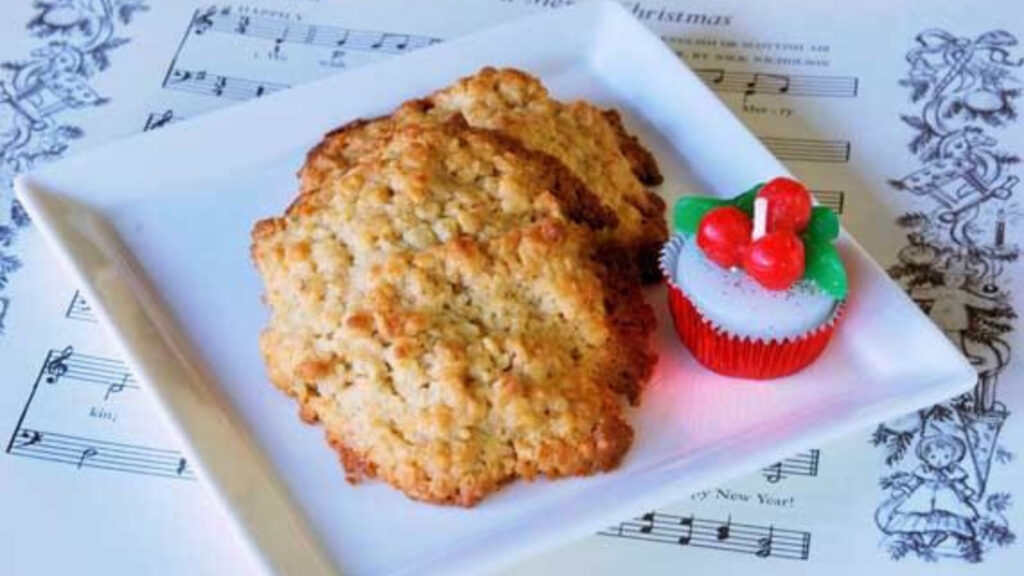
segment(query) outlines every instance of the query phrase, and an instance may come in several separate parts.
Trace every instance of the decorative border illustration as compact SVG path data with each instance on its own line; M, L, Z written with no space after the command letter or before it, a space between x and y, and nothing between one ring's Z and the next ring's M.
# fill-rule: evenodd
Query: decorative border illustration
M34 0L35 15L26 25L29 34L46 42L31 51L28 59L0 61L0 335L4 327L3 320L12 302L4 293L12 277L22 267L22 262L14 252L14 245L19 231L29 225L29 219L12 194L11 186L14 176L38 164L64 156L73 141L86 135L79 126L63 122L60 117L64 112L103 105L110 102L90 85L92 79L111 65L109 52L127 43L129 39L118 35L120 29L130 24L137 13L148 10L147 0Z
M1007 228L1022 215L1013 195L1020 178L1011 173L1021 158L1001 149L997 131L1015 122L1021 89L1013 71L1024 62L1009 55L1018 40L1006 31L992 30L973 38L956 36L944 30L932 29L917 34L916 45L905 55L910 68L899 84L909 89L914 112L900 117L914 132L907 146L916 159L916 169L902 178L889 181L896 190L916 196L923 209L902 214L895 222L907 232L907 242L888 271L977 368L978 382L973 392L877 427L870 442L884 451L887 474L879 480L886 496L875 512L876 524L883 533L882 545L895 560L912 555L929 562L949 558L976 563L991 549L1011 545L1016 537L1004 514L1013 501L1009 493L988 490L993 463L1006 464L1014 455L999 444L999 434L1010 412L998 398L998 384L1013 352L1007 339L1017 315L1010 298L1007 267L1019 259L1020 248L1008 240Z

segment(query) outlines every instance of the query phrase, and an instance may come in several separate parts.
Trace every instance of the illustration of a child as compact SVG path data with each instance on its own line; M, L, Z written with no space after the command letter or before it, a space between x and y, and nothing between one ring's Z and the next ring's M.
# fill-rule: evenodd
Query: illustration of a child
M979 515L971 500L975 493L967 484L968 473L958 464L966 454L966 444L957 437L945 434L924 437L919 443L916 452L922 463L913 473L911 479L896 489L897 499L892 513L883 528L886 533L903 533L916 537L924 546L934 547L953 535L972 539L975 535L973 524Z

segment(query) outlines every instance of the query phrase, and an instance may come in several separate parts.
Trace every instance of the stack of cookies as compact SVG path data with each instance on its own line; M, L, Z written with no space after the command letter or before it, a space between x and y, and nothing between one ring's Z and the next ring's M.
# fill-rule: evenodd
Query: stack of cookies
M521 71L486 69L428 97L404 104L389 117L354 122L330 133L312 150L301 172L300 194L283 216L256 223L251 252L264 280L271 319L259 342L273 383L299 401L302 419L322 423L352 482L376 476L421 501L470 506L515 477L587 475L616 468L634 437L624 415L626 401L636 403L656 360L648 344L655 320L641 293L641 283L657 280L657 253L667 238L664 202L646 188L661 181L654 159L623 127L618 114L582 101L563 103L551 98L539 80Z

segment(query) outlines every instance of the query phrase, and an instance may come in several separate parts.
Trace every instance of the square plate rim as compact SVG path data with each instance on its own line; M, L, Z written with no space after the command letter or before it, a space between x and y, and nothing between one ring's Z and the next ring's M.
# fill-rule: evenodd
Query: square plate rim
M102 146L70 159L45 166L27 175L19 176L15 183L17 194L22 199L45 238L61 255L65 263L82 283L86 296L94 301L99 316L132 366L149 385L147 389L159 387L158 382L148 377L147 362L140 359L140 354L133 349L138 345L129 343L118 329L99 292L94 289L88 275L64 248L58 231L54 229L60 218L52 217L52 207L47 205L44 196L51 193L45 191L45 182L49 176L67 168L70 162L79 162L101 153L131 144L153 146L152 142L168 138L161 132L143 134ZM685 483L648 481L659 485L637 498L609 506L602 513L589 515L616 519L643 507L638 504L654 505L668 501L672 496L684 495L687 488L695 484L733 476L749 469L745 461L737 461L726 469L719 468L715 473L692 473ZM626 18L632 27L643 28L616 2L596 2L578 5L555 12L529 16L445 43L442 47L468 43L487 36L495 30L521 24L525 20L548 18L575 12L575 18L588 18L599 28L606 18ZM216 122L216 118L230 118L236 115L244 115L246 107L266 106L271 108L271 103L295 98L295 91L338 82L344 73L276 94L260 102L245 103L210 113L187 123L169 127L164 130L196 131L198 124ZM558 535L533 538L532 543L514 550L507 547L498 553L476 559L494 567L526 552L534 552L585 533L593 524L579 521L572 530L565 530ZM892 404L873 413L897 416L925 404L916 395L913 401ZM860 422L847 421L844 426L835 426L826 432L814 434L820 439L834 438L855 430L861 426ZM937 385L931 389L935 401L943 401L966 386L948 384L943 387ZM675 465L659 466L658 476L673 474L694 465L692 460L677 460ZM259 551L257 545L246 531L242 531L250 549L262 558L265 570L277 563ZM428 554L414 565L399 569L399 573L414 573L434 560L437 555ZM782 456L800 448L801 440L777 445L772 453ZM218 488L220 482L208 481L206 486L213 490L223 505L231 511L229 500ZM180 415L173 412L163 399L156 398L157 403L166 413L166 418L176 423ZM849 242L860 254L867 255L861 247L844 233L844 241ZM661 41L647 30L642 30L664 50L668 51ZM234 523L243 523L243 519L231 513ZM471 567L463 561L460 568L468 573ZM686 66L678 66L687 74L693 75ZM866 257L872 266L879 267L873 259ZM88 198L76 198L84 205L88 202ZM411 55L420 54L435 48L427 48ZM399 61L407 56L400 56L388 61ZM483 565L475 564L472 569L479 569ZM325 560L328 566L334 566L330 561ZM188 435L176 434L180 439ZM372 64L363 68L374 68ZM320 554L326 554L319 547ZM331 573L329 568L323 573ZM770 158L770 152L764 151Z

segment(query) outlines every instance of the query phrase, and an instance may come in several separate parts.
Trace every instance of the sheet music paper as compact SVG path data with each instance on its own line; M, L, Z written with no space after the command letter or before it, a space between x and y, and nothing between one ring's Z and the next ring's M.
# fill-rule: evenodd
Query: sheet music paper
M786 0L764 7L754 1L626 2L631 11L658 33L793 171L812 187L820 201L841 213L844 224L978 366L980 384L974 393L824 446L814 446L738 479L608 526L592 537L509 568L507 574L726 572L747 569L779 574L826 569L838 573L917 570L1003 574L1023 558L1015 539L1022 522L1016 489L1024 478L1017 454L1024 441L1024 427L1012 413L1024 402L1011 352L1017 345L1019 205L1014 198L1024 137L1016 115L1024 77L1021 10L1005 3L932 2L926 9L907 1L843 5ZM237 2L158 2L154 0L45 1L4 6L0 32L0 373L5 384L0 390L0 502L6 515L0 526L6 570L13 574L101 573L250 574L254 568L233 541L184 459L157 425L137 383L107 342L89 306L59 268L9 195L13 174L121 136L161 127L355 66L416 49L536 10L556 9L563 0L466 0L435 3L289 0Z

